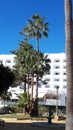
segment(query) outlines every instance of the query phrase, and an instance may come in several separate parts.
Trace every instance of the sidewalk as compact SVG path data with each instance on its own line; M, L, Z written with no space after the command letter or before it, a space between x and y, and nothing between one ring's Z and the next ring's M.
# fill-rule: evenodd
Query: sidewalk
M28 119L30 120L18 120L15 118L0 118L6 122L13 122L26 123L39 122L48 122L48 119L47 121L43 121L42 119L42 121L32 120ZM65 120L59 120L59 121L55 119L52 119L52 123L54 123L65 124Z

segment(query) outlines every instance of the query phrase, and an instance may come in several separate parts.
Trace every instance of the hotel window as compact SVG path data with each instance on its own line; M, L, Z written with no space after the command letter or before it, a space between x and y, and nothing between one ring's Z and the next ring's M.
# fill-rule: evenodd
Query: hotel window
M59 81L61 79L54 79L54 81Z
M63 65L63 69L66 69L66 64L64 67Z
M61 67L59 66L54 66L55 69L59 69Z
M64 89L68 88L66 87L68 86L63 86Z
M46 72L46 74L50 75L50 72Z
M54 75L59 75L60 73L59 72L55 72Z
M9 60L4 61L7 63L11 63L11 61Z
M38 87L39 88L43 87L39 84Z
M66 62L66 59L64 59L63 62Z
M65 82L68 80L64 79L62 80Z
M59 59L55 59L54 62L60 62L60 60Z
M49 85L45 85L44 88L50 88L50 86Z
M66 75L66 72L64 72L63 75Z
M50 77L49 79L46 79L46 81L50 81Z
M3 60L0 60L0 64L4 63L3 62Z

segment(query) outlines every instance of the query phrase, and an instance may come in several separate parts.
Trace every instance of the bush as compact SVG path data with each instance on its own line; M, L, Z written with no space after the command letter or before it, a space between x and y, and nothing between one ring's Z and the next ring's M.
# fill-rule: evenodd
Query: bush
M10 107L6 106L8 107L4 107L0 108L0 114L11 114L15 112L14 108Z

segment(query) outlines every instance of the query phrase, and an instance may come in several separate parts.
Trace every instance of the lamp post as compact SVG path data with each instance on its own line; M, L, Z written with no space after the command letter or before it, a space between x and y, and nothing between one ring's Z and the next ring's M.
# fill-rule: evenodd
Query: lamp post
M58 118L58 92L59 86L56 86L57 94L57 98L56 109L56 115Z

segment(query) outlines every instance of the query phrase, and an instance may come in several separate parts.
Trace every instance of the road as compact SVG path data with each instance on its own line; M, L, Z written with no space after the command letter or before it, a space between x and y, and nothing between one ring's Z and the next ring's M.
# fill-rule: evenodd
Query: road
M4 127L0 126L0 130L39 130L37 129L42 130L65 130L65 127L60 127L52 128L48 127L50 128L46 127L34 126L33 127L32 122L28 121L23 121L25 122L21 121L14 121L13 119L13 122L11 121L8 122L8 121L5 122L5 126Z

